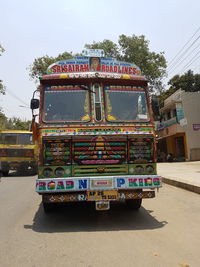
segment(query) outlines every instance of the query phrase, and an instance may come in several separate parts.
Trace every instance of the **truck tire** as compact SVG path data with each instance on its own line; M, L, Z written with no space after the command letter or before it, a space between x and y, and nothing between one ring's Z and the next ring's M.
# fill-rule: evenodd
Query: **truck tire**
M126 200L127 207L130 209L137 210L141 207L142 201L142 199L130 199Z
M17 170L17 173L18 171L19 175L23 175L22 176L27 174L27 167L25 166L20 166Z
M44 212L48 214L49 213L53 213L51 212L55 211L55 204L45 202L41 203L43 204L43 208Z
M38 167L37 166L33 166L31 170L31 171L33 175L37 175L38 173Z
M8 171L2 171L2 175L6 177L7 177L9 173L9 169Z

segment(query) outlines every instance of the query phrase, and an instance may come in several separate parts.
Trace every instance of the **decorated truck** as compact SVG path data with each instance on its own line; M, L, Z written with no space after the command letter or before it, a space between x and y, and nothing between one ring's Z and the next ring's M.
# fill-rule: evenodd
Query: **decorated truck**
M156 174L156 149L155 132L147 79L141 75L141 71L135 64L117 61L116 59L105 57L103 50L84 50L82 55L71 59L56 62L48 67L46 75L40 77L39 99L33 95L31 102L31 108L33 112L33 118L32 129L39 148L38 175L36 182L36 192L42 196L42 201L45 212L50 212L55 208L57 203L93 201L97 210L109 210L111 201L124 201L131 209L139 209L143 198L154 198L156 189L161 188L161 177ZM39 107L39 113L35 113ZM37 122L35 118L39 114Z
M4 176L8 176L10 170L17 170L20 174L24 174L26 171L30 171L35 174L37 171L37 148L34 144L32 140L32 132L28 131L18 130L0 130L0 170Z

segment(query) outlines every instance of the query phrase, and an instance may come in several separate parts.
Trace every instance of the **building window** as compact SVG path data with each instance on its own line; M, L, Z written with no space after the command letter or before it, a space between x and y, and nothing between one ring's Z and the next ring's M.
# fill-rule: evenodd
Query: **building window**
M170 110L167 114L167 120L170 120L171 118L171 114Z
M175 108L172 112L173 118L176 117L176 110Z

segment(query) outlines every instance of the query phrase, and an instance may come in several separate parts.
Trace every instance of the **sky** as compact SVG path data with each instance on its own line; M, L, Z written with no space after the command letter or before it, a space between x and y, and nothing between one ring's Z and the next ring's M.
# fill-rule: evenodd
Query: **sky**
M6 116L10 118L14 116L26 121L31 119L30 101L36 86L34 81L30 80L28 68L33 63L35 58L46 56L56 57L59 53L67 52L80 53L84 48L84 44L89 44L107 39L117 43L120 35L124 34L128 36L137 35L137 36L144 35L149 42L149 47L150 51L158 53L163 52L166 59L169 64L168 68L169 72L168 79L179 73L183 74L187 67L192 69L195 73L200 72L200 45L198 44L200 32L200 19L199 15L200 7L200 0L170 0L166 1L160 0L142 0L138 1L132 0L58 0L54 1L50 0L0 0L1 13L0 40L0 44L4 47L5 51L0 58L0 79L6 87L6 96L0 95L0 104Z

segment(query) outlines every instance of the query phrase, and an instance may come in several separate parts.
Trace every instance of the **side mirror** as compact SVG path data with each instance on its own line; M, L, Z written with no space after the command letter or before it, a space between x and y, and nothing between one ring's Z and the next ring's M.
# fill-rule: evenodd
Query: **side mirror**
M155 96L152 96L151 100L152 108L153 113L155 117L158 117L160 115L159 108L159 102L157 96L153 95Z
M39 107L39 100L37 99L33 99L35 98L31 99L30 107L33 111L33 109L38 109Z

